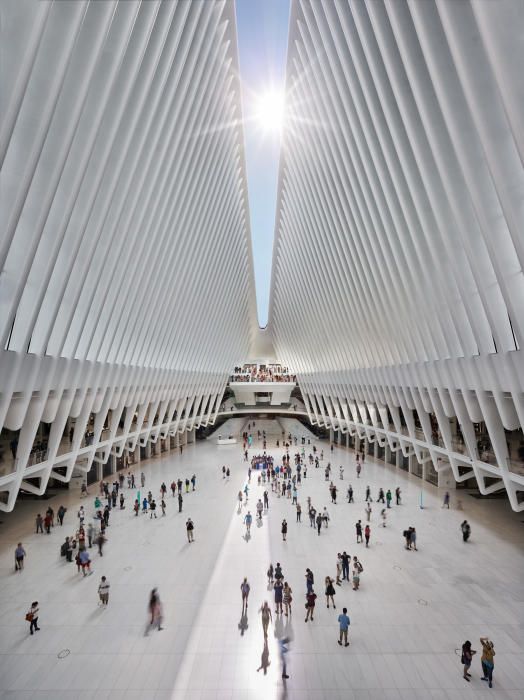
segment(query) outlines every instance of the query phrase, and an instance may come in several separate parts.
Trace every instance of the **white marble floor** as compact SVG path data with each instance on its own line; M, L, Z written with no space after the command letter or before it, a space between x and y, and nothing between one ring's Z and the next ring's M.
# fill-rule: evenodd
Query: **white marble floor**
M62 500L69 507L64 528L55 527L51 535L34 535L34 517L47 503L22 502L13 514L0 514L0 699L186 699L190 700L298 698L305 700L411 700L522 699L524 687L524 585L523 516L511 512L505 501L481 501L463 495L464 511L442 509L439 491L391 467L366 461L361 480L356 479L353 452L338 448L331 459L327 445L320 443L334 466L346 465L338 505L331 505L322 470L309 469L298 496L304 508L308 494L319 508L327 504L332 523L318 538L305 514L298 525L291 502L270 493L270 509L247 542L235 499L247 476L239 445L218 447L206 441L187 448L182 456L174 453L142 463L147 485L157 495L161 481L197 473L197 491L186 496L182 515L170 496L166 518L134 517L131 509L132 493L125 488L127 510L113 511L103 559L93 549L94 575L84 578L58 555L61 541L76 528L79 499L72 494L51 498L55 513ZM272 599L265 580L268 564L279 560L294 592L294 610L291 619L275 620L270 634L268 671L258 671L263 650L263 635L257 611L264 599ZM370 550L355 543L354 522L364 516L364 488L369 482L374 498L379 487L402 487L403 505L391 508L386 529L379 527L379 509L374 507ZM336 553L344 549L359 556L364 566L360 591L354 593L347 584L336 590L337 612L325 608L322 583L327 574L334 575ZM476 649L483 634L491 635L497 651L493 690L480 681L480 653L474 663L471 684L464 682L456 650L467 637ZM158 585L165 613L165 630L144 636L148 593ZM319 596L314 623L304 624L305 567L314 570ZM291 637L287 684L281 681L275 635ZM336 615L345 604L351 617L350 648L339 648ZM32 599L40 601L40 632L31 637L24 616ZM108 610L98 608L97 586L103 573L112 584ZM240 583L244 575L251 581L251 593L247 621L241 619ZM411 524L417 528L419 552L403 549L402 531ZM21 539L28 553L24 572L14 573L13 551ZM190 514L196 524L194 545L186 542L185 521ZM472 525L471 542L463 544L459 524L466 517ZM264 490L253 481L248 505L251 509ZM357 502L348 506L342 494L351 480ZM283 516L290 522L287 543L281 540L280 527ZM232 466L232 479L226 483L221 476L222 463ZM272 437L269 446L276 457L281 455ZM424 510L418 507L422 487Z

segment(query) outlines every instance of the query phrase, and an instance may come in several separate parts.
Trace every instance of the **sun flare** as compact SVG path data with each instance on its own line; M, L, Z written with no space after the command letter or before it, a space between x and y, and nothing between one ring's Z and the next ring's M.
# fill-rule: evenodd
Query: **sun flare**
M255 116L257 122L262 129L267 132L280 132L283 128L285 112L285 106L284 95L281 91L272 90L264 93L259 96L256 101Z

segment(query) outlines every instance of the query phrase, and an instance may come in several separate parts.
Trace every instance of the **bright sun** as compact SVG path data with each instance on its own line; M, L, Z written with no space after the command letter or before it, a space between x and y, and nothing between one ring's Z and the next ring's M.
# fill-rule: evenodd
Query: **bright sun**
M265 131L278 132L282 130L284 119L284 96L282 92L276 91L269 91L259 95L256 101L255 114L256 120L260 127Z

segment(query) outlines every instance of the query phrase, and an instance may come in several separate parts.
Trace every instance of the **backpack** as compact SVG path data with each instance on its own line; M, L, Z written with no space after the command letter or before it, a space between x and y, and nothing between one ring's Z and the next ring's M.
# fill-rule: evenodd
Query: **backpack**
M362 564L357 559L357 568L360 574L361 573L362 573L364 569L363 568Z

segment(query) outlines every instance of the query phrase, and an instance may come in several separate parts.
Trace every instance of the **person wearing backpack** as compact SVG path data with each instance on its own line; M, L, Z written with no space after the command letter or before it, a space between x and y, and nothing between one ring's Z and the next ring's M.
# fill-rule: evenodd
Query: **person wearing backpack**
M194 526L193 522L190 517L186 522L186 529L188 541L188 543L190 543L194 542Z
M355 591L359 589L360 577L360 571L358 566L358 562L354 562L352 576L353 591L354 589Z

